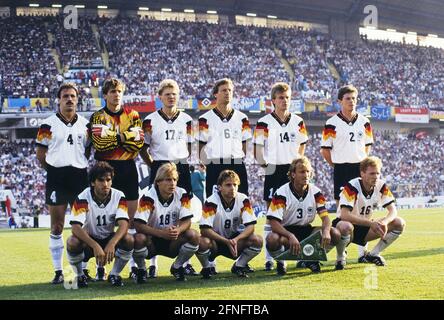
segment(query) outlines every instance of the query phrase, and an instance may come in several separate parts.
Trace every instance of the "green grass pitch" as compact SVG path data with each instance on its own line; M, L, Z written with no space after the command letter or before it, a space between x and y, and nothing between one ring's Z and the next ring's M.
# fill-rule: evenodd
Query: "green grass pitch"
M48 230L21 230L0 232L0 299L156 299L179 300L185 299L198 300L248 299L255 300L292 299L342 299L444 299L443 267L444 263L444 209L435 209L401 210L400 214L407 222L406 232L382 254L389 265L382 267L357 263L357 247L353 244L348 247L348 268L343 271L334 271L335 249L328 254L329 261L324 264L321 274L313 274L307 269L295 269L295 263L289 260L287 276L279 277L273 272L269 273L262 271L264 260L263 252L250 263L257 270L247 279L240 279L229 272L233 261L223 257L217 259L218 276L207 282L197 277L189 277L186 283L177 283L168 272L173 259L159 257L159 278L150 279L146 285L137 285L125 278L129 275L127 267L122 274L125 286L121 288L111 288L108 283L90 283L89 288L76 290L66 290L63 285L54 286L49 284L53 274L48 247ZM263 218L258 221L256 231L262 234ZM71 270L64 254L65 274ZM192 262L199 272L200 265L194 256ZM94 272L93 258L89 264L89 269ZM64 235L65 241L71 230L65 229ZM376 242L371 242L369 248L373 247ZM319 225L319 219L314 224Z

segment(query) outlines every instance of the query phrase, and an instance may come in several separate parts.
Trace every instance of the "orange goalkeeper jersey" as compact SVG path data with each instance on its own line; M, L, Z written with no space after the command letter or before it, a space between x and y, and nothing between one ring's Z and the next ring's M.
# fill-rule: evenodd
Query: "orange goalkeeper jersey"
M136 141L134 132L130 131L131 128L142 127L142 123L140 118L138 112L129 108L122 107L118 112L114 113L105 107L92 114L89 124L89 131L92 142L96 151L95 156L95 160L130 160L136 158L144 143L143 139ZM109 134L104 137L92 134L92 126L97 125L97 124L104 125L108 127ZM123 142L119 134L123 134L125 138Z

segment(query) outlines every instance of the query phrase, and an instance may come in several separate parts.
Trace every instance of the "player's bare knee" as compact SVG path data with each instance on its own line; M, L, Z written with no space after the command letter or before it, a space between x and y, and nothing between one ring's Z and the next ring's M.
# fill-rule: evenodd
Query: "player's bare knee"
M77 252L81 250L82 248L82 242L78 238L74 236L70 236L66 241L67 251L72 252Z
M188 242L194 245L199 245L199 240L200 236L198 232L192 229L190 229L185 232L185 237L187 241Z
M272 232L272 233L269 234L266 239L266 243L267 249L274 251L278 249L279 248L281 244L280 241L280 236L277 234Z
M335 228L339 231L342 236L351 235L353 231L354 227L353 226L350 222L346 221L340 221L336 226Z
M211 243L210 239L205 237L201 236L199 240L199 251L202 252L206 251L206 250L210 249L211 245Z
M134 248L136 249L140 249L146 246L146 241L147 239L145 235L140 233L138 233L134 235Z
M134 247L135 241L134 237L129 234L127 234L121 239L120 243L120 247L125 250L129 251L133 249Z
M392 230L403 231L406 225L406 223L404 219L400 217L396 217L392 222L391 224Z
M51 227L51 234L56 235L61 235L63 231L64 223L62 222L55 222L57 223L53 223Z
M258 247L262 247L263 244L263 240L261 236L260 235L252 234L249 238L250 246Z

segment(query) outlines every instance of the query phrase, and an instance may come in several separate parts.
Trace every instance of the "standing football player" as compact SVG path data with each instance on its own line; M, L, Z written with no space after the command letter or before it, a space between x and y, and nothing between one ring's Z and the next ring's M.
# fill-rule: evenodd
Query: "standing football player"
M47 171L46 192L46 203L49 208L51 223L49 247L51 253L55 275L52 281L53 284L59 284L64 282L62 262L63 258L64 242L62 234L65 221L65 214L68 204L72 205L78 194L88 186L87 169L89 153L87 127L88 121L76 112L79 96L79 91L75 83L65 83L60 86L57 95L59 102L59 109L57 113L44 120L38 131L36 142L36 155L42 167Z
M304 122L302 118L289 112L291 100L291 89L289 85L285 83L279 82L273 85L271 92L271 96L274 107L274 111L258 120L254 134L254 155L258 163L265 168L265 178L263 198L267 203L267 207L269 207L274 192L281 186L288 182L287 174L292 161L304 155L306 145L308 137ZM265 270L269 271L273 270L273 259L267 249L265 251L266 260L265 265ZM268 234L272 231L268 220L264 226L264 238L266 242ZM285 262L279 261L278 264L282 264ZM280 270L285 266L279 266Z

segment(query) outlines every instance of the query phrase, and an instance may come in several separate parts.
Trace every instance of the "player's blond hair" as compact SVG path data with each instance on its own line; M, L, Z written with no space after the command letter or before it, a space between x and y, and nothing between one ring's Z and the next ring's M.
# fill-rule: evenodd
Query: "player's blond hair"
M165 79L160 82L158 91L158 95L162 95L163 92L166 88L170 88L174 89L179 95L180 90L178 84L175 80L171 79Z
M227 78L223 78L216 81L212 90L212 95L213 95L217 94L220 86L228 84L229 85L233 88L234 88L234 85L231 79Z
M298 165L300 165L310 170L310 172L312 172L312 168L310 160L305 156L301 156L303 157L295 159L291 162L289 169L287 173L288 179L291 181L293 181L291 174L291 173L295 172L296 169Z
M156 174L154 182L156 185L156 183L166 179L172 177L177 181L179 179L179 175L178 173L176 164L169 162L160 166Z
M369 167L375 167L379 170L381 170L382 166L382 160L379 158L375 156L370 156L361 161L360 166L360 172L366 172Z
M281 82L277 82L272 86L271 93L271 99L275 99L277 94L280 93L287 92L287 91L291 92L291 88L290 87L287 83Z
M217 181L217 185L221 186L226 180L231 179L239 186L240 184L240 179L237 173L231 170L223 170L220 174Z
M102 92L103 95L107 94L110 90L115 89L120 89L122 92L122 94L125 90L125 85L121 80L114 78L113 78L105 80L103 85Z

